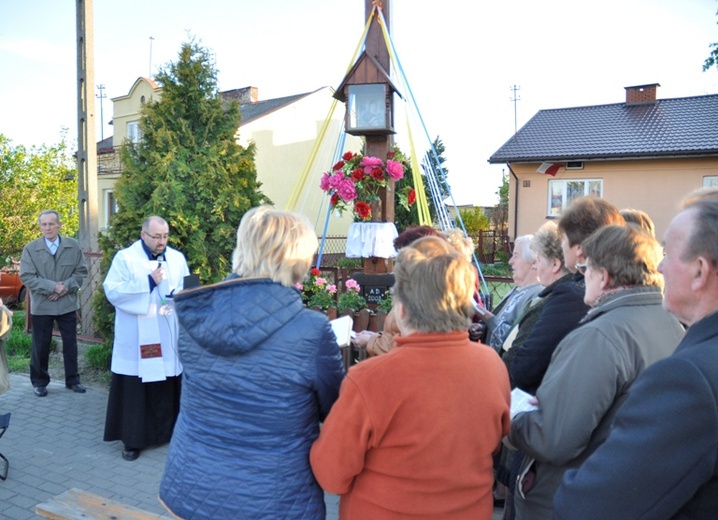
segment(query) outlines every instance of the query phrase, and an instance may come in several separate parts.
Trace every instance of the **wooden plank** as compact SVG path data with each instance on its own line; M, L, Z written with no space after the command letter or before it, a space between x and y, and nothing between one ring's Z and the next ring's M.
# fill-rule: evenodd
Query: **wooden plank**
M73 488L65 492L37 505L34 511L39 515L52 520L155 520L163 518L156 514L84 491L77 488Z

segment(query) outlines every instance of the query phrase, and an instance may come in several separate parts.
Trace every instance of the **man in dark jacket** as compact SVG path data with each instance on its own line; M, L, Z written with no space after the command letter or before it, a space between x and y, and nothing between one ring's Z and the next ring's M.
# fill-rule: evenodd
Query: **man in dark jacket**
M693 195L684 201L683 210L673 219L665 234L664 258L659 267L665 278L664 307L690 328L673 355L652 365L638 377L626 401L616 416L607 441L577 470L568 471L555 497L554 519L633 519L713 519L718 508L718 190L710 189Z
M77 319L76 312L79 308L78 292L88 271L84 257L77 240L60 235L61 223L59 213L53 210L45 210L40 213L38 220L40 230L43 236L27 244L23 250L20 266L20 279L31 293L32 341L31 368L30 375L35 394L39 397L47 396L46 388L50 380L48 369L49 355L52 336L53 323L57 322L61 333L66 387L78 393L85 393L85 387L81 385L78 370L76 333L77 335Z

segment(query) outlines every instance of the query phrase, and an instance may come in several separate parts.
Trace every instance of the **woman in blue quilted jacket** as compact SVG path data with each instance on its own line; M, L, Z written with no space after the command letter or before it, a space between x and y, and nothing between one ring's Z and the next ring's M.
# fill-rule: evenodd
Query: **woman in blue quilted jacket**
M334 403L344 374L336 339L325 315L305 308L295 284L304 278L319 244L307 217L263 206L247 211L239 226L233 260L233 274L222 282L181 292L174 298L180 328L179 353L184 369L180 413L175 428L160 489L160 499L174 515L186 519L325 519L323 492L314 479L309 462L309 450L319 431L319 425Z

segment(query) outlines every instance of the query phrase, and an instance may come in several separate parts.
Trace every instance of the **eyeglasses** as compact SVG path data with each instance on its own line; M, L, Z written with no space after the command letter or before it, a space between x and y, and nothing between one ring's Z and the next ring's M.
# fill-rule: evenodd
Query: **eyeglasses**
M152 239L156 240L160 240L162 239L167 240L169 236L169 234L163 234L151 235L145 232L145 235Z
M581 275L585 275L586 272L588 268L588 264L586 263L581 264L577 263L575 266L576 271L580 273Z

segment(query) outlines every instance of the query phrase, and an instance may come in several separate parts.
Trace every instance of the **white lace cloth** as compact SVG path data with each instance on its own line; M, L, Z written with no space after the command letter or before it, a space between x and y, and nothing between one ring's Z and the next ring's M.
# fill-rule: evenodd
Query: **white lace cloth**
M367 258L371 257L390 258L395 257L397 253L393 245L394 239L399 235L393 222L355 222L350 225L347 238L346 253L347 258Z

